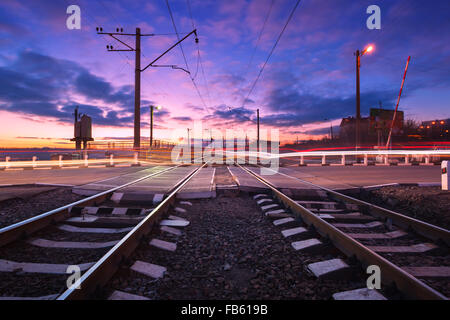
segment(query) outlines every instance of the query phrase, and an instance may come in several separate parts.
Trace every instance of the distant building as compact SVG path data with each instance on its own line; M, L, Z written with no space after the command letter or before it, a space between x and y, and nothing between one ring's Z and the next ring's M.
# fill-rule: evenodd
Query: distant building
M450 126L450 119L443 119L439 120L434 120L426 121L422 122L418 129L419 135L423 138L435 139L442 140L440 139L449 140L450 138L450 132L449 134Z
M360 131L361 143L372 143L383 144L386 140L390 130L394 114L394 110L377 108L370 108L370 117L361 117L360 126ZM341 140L348 142L352 142L355 140L356 130L356 117L348 117L342 119L340 126L339 136ZM403 135L403 130L404 115L403 111L397 111L396 118L393 129L393 135Z

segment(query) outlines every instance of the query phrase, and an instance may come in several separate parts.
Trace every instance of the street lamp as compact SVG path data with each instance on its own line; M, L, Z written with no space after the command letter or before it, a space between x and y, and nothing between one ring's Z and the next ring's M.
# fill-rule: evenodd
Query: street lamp
M156 108L158 110L162 109L162 107L158 105L159 106L156 106L150 105L150 147L149 145L150 149L151 149L153 145L153 117L154 109Z
M360 109L360 57L367 53L371 53L374 49L374 45L368 45L361 53L358 49L355 54L356 58L356 150L358 149L360 142L360 122L361 118Z

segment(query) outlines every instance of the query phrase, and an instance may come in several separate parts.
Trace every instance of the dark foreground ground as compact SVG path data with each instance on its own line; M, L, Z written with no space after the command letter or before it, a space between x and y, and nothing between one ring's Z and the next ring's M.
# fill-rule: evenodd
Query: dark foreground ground
M380 206L409 216L438 226L446 229L450 229L450 191L442 191L440 187L396 186L390 186L363 193L359 198L369 202Z
M176 213L176 215L188 219L190 224L178 239L169 237L156 231L150 236L169 241L177 242L176 252L169 252L142 245L130 261L139 260L165 266L168 271L162 279L151 281L147 278L125 268L117 274L101 298L105 298L114 289L134 294L144 295L152 299L310 299L330 299L333 293L365 287L365 275L357 271L350 278L319 281L305 271L307 264L343 256L332 247L323 250L319 253L299 253L290 246L295 237L284 239L280 231L290 226L274 226L269 218L263 217L254 200L246 194L235 197L220 195L215 199L192 201L193 206L188 208L186 213Z

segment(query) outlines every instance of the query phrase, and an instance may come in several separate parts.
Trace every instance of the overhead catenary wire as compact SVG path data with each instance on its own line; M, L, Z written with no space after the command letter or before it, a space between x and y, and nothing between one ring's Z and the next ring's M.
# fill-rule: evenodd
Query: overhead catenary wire
M196 75L197 75L199 64L201 69L202 74L206 89L206 91L210 105L212 104L211 99L208 81L206 77L202 60L199 42L196 42L197 48L197 68ZM191 0L186 0L189 15L191 20L192 28L196 29L193 17L192 12L190 1Z
M271 0L270 6L268 11L266 15L262 26L258 35L258 37L256 43L254 47L249 61L244 72L244 76L246 75L250 68L253 62L254 57L263 33L265 29L266 25L271 13L275 0Z
M209 110L201 93L194 79L191 74L184 50L182 44L180 43L179 45L181 50L186 67L187 70L190 78L197 92L197 93L201 100L205 110L209 113ZM173 27L178 39L180 42L180 38L176 25L170 5L168 0L166 0L166 3L172 23Z
M283 27L266 59L258 74L253 83L241 106L241 108L243 108L248 100L249 97L253 91L265 68L268 62L279 42L286 29L294 14L297 8L301 1L302 0L297 0L296 4L295 5L291 11L286 22Z

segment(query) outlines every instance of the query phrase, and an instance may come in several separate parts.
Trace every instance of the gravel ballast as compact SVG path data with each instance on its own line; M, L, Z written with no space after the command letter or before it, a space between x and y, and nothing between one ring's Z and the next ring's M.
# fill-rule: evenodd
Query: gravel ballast
M57 208L66 205L84 198L84 197L72 193L71 187L59 187L28 197L8 199L0 202L0 228L10 225ZM8 188L1 188L0 192L6 192ZM40 188L38 187L26 187L29 188Z
M439 187L400 186L390 186L362 193L361 199L380 206L400 213L441 227L446 229L450 229L450 191L444 191Z
M128 263L129 265L136 260L157 264L167 268L167 273L162 279L156 280L137 274L124 266L114 277L101 298L106 298L114 290L119 290L134 294L144 295L153 299L304 299L330 299L333 293L365 287L365 275L361 269L355 269L353 277L333 280L318 280L307 272L306 266L310 263L337 258L345 258L333 246L327 246L318 253L302 253L293 249L291 245L294 238L285 239L280 231L293 226L286 225L275 227L271 220L263 216L253 199L247 195L235 197L220 196L211 200L192 200L193 207L186 207L187 213L177 213L178 216L188 219L190 224L179 238L160 233L156 227L151 237L178 243L175 253L154 248L144 244L138 249Z

